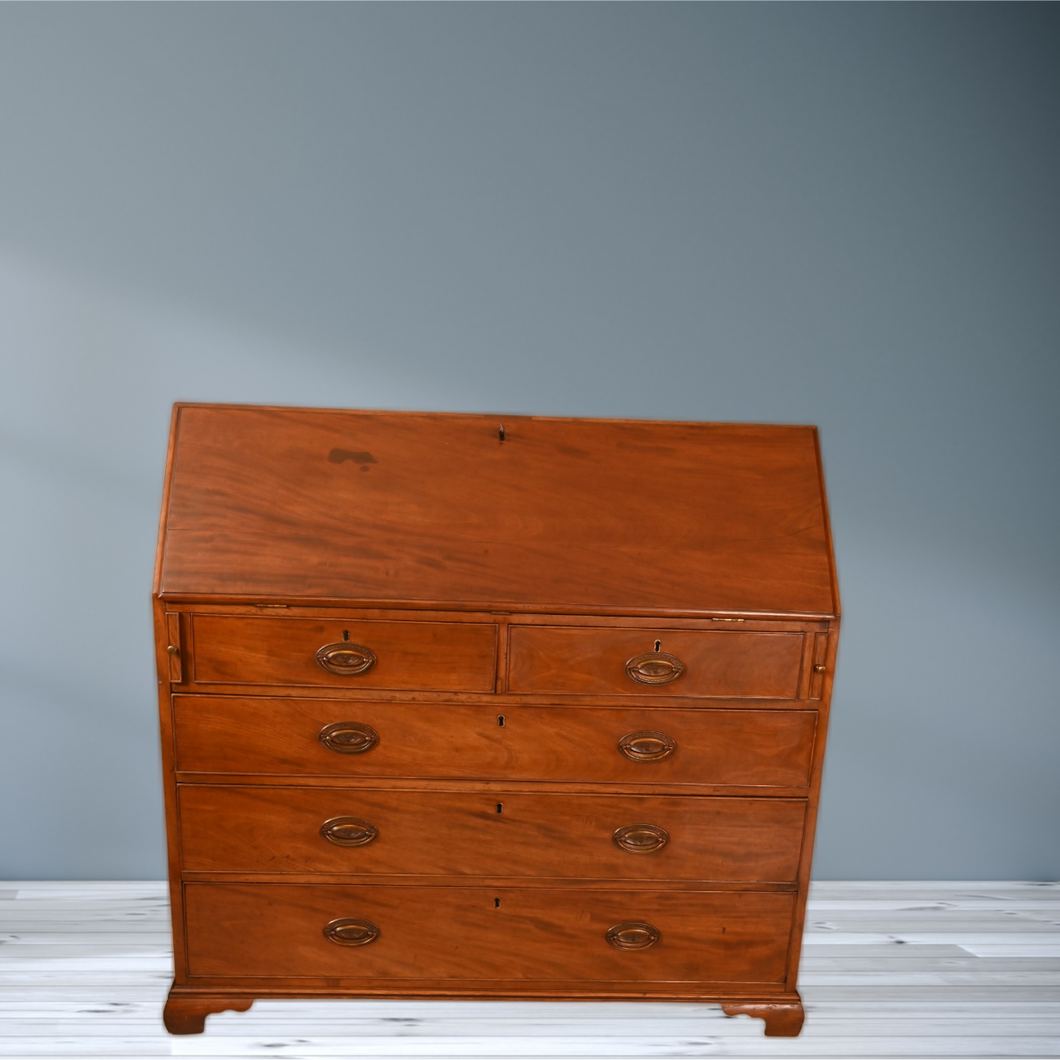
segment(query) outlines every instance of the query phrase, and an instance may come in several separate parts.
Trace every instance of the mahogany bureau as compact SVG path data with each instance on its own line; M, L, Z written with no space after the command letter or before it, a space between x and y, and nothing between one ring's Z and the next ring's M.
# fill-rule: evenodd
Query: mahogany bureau
M176 974L163 1019L171 1033L201 1033L207 1014L274 997L661 999L709 1001L765 1019L767 1035L797 1035L803 1018L796 980L840 612L815 428L344 411L184 404L174 408L155 580L154 601Z

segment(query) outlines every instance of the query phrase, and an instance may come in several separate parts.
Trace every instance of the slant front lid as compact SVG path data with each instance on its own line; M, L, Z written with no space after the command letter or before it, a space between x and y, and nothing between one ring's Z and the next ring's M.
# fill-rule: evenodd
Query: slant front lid
M193 405L178 408L159 590L169 596L183 595L494 606L837 613L814 428L505 417L496 416L334 411Z

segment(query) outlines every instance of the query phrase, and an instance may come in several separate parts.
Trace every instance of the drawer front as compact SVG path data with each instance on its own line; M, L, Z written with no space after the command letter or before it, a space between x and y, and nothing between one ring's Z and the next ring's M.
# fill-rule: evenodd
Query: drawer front
M199 684L237 684L489 692L495 689L497 631L492 623L403 622L194 615L192 621L194 648L194 681Z
M794 892L736 892L534 888L401 887L263 884L189 884L184 887L190 976L327 977L342 979L555 980L740 983L779 985L783 980L794 905ZM637 924L651 925L658 939L645 949L620 949L607 941L610 929ZM636 944L652 938L646 930L627 927L616 941ZM336 921L348 921L331 929L357 945L335 943L325 936L325 928Z
M189 696L174 696L176 767L179 772L393 778L569 781L632 784L702 784L805 789L809 783L817 716L816 710L621 708L521 706L497 708L470 704L410 704L276 698Z
M507 691L521 693L769 698L797 699L805 635L800 632L752 632L540 626L510 626Z
M614 879L795 882L806 814L804 801L791 799L533 794L514 792L473 793L194 785L180 785L179 794L183 863L186 870L220 872L315 872L369 874L520 876Z

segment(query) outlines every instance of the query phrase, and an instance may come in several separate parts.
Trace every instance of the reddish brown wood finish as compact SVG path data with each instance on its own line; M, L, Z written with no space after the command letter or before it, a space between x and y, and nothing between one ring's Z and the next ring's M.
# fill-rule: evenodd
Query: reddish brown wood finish
M325 976L358 979L542 980L546 979L625 980L666 989L666 982L737 983L744 987L782 986L794 894L784 893L647 890L569 890L547 887L418 887L244 884L187 884L190 976L195 977L253 976L260 977ZM661 943L643 952L622 952L608 945L605 936L610 927L627 922L648 921L662 933ZM335 918L361 918L379 926L379 938L369 945L349 948L333 944L324 937L323 928Z
M642 630L511 625L510 632L508 686L509 692L652 696L743 697L796 699L803 651L802 633L754 633L723 631L697 631L648 627ZM659 651L677 657L685 668L670 684L640 684L626 673L626 663L634 657L653 654L659 644Z
M569 877L591 879L693 880L795 883L800 852L805 804L803 800L542 794L498 790L475 793L370 789L215 786L194 784L180 786L183 864L188 871L253 873L304 872L457 876ZM664 829L670 841L651 853L627 853L612 841L617 828L646 822ZM366 822L378 829L378 836L363 846L345 848L328 841L319 834L324 823L343 816Z
M726 1003L721 1006L726 1015L731 1017L743 1014L766 1021L765 1036L794 1037L800 1033L804 1020L804 1010L800 1001L792 1002L756 1002L738 1004Z
M176 970L164 1021L172 1033L200 1033L207 1013L249 1007L254 997L538 997L699 999L765 1019L767 1035L798 1034L803 1011L795 988L838 629L838 602L815 429L506 417L503 442L494 417L178 405L168 459L155 582L155 620ZM316 656L325 644L345 644L360 673L331 673Z
M494 702L487 704L419 704L280 698L173 696L177 770L182 773L261 774L358 778L405 777L456 779L601 782L628 785L720 785L782 789L803 795L809 784L817 711L682 710L665 707L558 707ZM379 743L365 754L340 754L323 747L318 735L326 725L342 721L368 725L379 734ZM661 762L633 762L620 753L618 745L623 736L643 730L662 730L676 741L676 753Z
M160 588L163 595L420 602L443 601L543 608L556 603L625 609L833 614L836 610L814 428L505 417L505 442L498 439L498 417L181 405L173 440L175 451Z
M239 998L206 997L190 998L170 995L163 1009L163 1022L168 1032L175 1035L186 1035L204 1033L206 1016L223 1011L248 1011L252 1004L252 999Z
M419 689L445 691L493 692L495 684L497 628L493 622L473 623L410 621L402 622L334 620L329 622L292 618L193 616L192 623L195 656L194 681L199 685L228 684L307 686L323 685L351 689ZM351 675L330 673L316 661L319 648L345 642L368 647L379 659L367 672Z

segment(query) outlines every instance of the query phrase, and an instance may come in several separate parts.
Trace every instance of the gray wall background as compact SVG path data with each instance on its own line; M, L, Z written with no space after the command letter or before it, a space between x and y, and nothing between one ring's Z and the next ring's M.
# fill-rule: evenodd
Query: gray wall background
M1060 9L1055 5L680 5L12 4L0 5L0 594L0 876L19 878L161 878L165 869L148 598L170 404L174 399L605 416L816 423L821 427L845 613L816 862L818 878L1054 878L1060 874L1057 503Z

